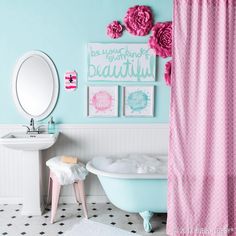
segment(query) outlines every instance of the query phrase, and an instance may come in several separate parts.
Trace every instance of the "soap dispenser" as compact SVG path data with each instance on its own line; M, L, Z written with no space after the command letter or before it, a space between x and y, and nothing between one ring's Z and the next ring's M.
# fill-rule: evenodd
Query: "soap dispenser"
M48 123L48 133L50 134L54 134L55 132L55 123L53 119L53 117L51 117Z

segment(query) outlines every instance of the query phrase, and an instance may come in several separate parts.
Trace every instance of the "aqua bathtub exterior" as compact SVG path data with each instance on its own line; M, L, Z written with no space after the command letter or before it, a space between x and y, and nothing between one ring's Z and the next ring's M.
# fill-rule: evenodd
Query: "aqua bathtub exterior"
M161 175L139 174L118 174L106 172L97 169L92 165L92 161L87 164L87 169L92 173L97 175L109 200L117 207L125 211L135 213L139 213L143 217L144 221L144 227L145 231L150 232L152 228L150 222L153 213L163 213L167 212L167 177Z

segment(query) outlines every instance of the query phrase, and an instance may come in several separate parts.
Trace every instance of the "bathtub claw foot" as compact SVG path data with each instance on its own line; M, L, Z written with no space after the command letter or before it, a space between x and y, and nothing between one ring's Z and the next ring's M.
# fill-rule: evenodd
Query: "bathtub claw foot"
M144 230L147 232L151 232L152 228L152 226L150 222L151 217L152 219L153 214L154 213L149 211L146 211L139 213L142 218L143 218L143 222Z

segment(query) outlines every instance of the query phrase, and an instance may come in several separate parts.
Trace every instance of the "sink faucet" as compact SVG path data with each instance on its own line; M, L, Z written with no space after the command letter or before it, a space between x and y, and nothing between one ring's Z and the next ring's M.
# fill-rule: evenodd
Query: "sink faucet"
M32 132L36 131L34 124L34 120L35 119L31 118L30 123L30 131Z
M45 125L41 125L36 128L35 127L34 120L32 117L30 120L30 125L29 126L25 125L22 126L27 128L27 132L25 133L30 134L39 134L40 132L40 127L42 127Z

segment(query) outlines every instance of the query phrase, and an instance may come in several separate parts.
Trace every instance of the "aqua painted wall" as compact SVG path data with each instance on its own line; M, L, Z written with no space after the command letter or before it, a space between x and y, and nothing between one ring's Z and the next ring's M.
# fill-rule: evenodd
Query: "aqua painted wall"
M157 82L149 83L155 85L156 91L155 116L152 118L128 118L122 117L122 108L121 104L119 105L120 117L116 118L88 118L86 115L86 86L88 85L86 77L86 46L88 42L102 42L143 43L147 42L148 37L136 37L131 35L126 31L121 39L113 40L106 36L106 28L107 24L114 20L122 20L128 8L138 4L151 6L155 15L155 21L170 21L172 18L172 0L131 0L127 1L115 0L42 0L38 1L30 0L0 0L0 27L1 31L0 42L0 124L21 123L27 122L15 108L13 101L11 89L12 71L17 59L26 52L32 50L40 50L49 55L54 62L57 68L60 80L60 93L57 105L52 114L58 123L161 123L165 123L169 121L170 90L165 84L163 77L163 71L166 60L157 57ZM74 70L78 71L79 87L75 92L66 92L63 87L64 83L64 73L68 70ZM119 85L125 85L125 83L119 83Z

